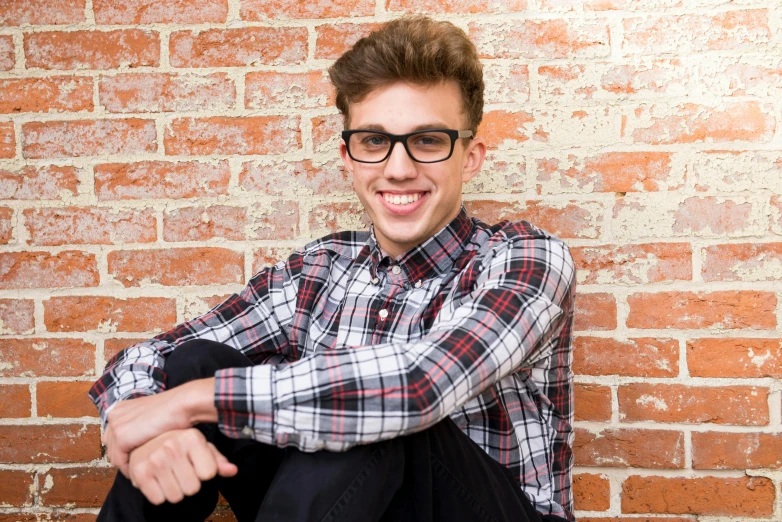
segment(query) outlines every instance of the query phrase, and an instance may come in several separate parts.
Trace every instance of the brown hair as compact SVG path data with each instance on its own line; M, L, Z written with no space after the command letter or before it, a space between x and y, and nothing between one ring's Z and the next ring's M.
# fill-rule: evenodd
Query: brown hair
M454 79L461 91L463 105L462 109L467 115L470 128L475 135L482 118L484 84L481 64L475 47L462 30L449 22L437 21L421 16L401 18L390 22L360 40L328 69L330 79L336 90L336 106L343 115L345 127L349 122L349 104L359 102L373 90L397 81L407 81L415 84L430 85Z

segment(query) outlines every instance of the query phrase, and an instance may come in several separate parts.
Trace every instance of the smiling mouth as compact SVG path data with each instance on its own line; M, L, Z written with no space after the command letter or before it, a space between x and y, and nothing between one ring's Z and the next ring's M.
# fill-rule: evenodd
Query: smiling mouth
M425 192L421 192L406 194L392 194L384 192L382 194L383 199L389 204L401 206L411 204L417 201L425 194Z

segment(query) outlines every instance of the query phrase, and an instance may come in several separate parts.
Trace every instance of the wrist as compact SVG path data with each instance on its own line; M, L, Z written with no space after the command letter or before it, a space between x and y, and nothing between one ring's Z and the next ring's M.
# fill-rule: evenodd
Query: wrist
M189 382L179 387L185 402L185 413L190 426L201 423L216 423L218 420L218 413L214 403L214 397L215 377L196 380Z

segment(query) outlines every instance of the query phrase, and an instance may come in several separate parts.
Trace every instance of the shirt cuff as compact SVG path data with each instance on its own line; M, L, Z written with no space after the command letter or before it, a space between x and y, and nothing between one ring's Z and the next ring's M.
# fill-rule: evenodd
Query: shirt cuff
M217 371L215 375L215 404L218 414L218 427L223 434L234 439L252 439L269 444L275 443L273 407L273 384L272 373L275 368L271 365L258 365L249 367L228 368Z

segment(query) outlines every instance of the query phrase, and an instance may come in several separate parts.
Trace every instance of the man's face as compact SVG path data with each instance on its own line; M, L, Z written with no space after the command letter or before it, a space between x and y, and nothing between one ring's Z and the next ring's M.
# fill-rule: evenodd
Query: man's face
M408 155L402 143L396 143L389 157L381 163L362 163L350 159L344 140L340 145L340 152L345 166L352 175L354 190L373 222L376 236L381 248L394 257L424 242L450 222L458 213L461 203L462 183L470 180L479 170L485 156L485 144L478 138L470 140L458 139L451 158L438 163L418 163ZM403 134L429 128L468 129L467 117L462 111L461 93L455 81L427 86L398 82L373 90L361 102L350 104L350 129L378 130L396 134Z

